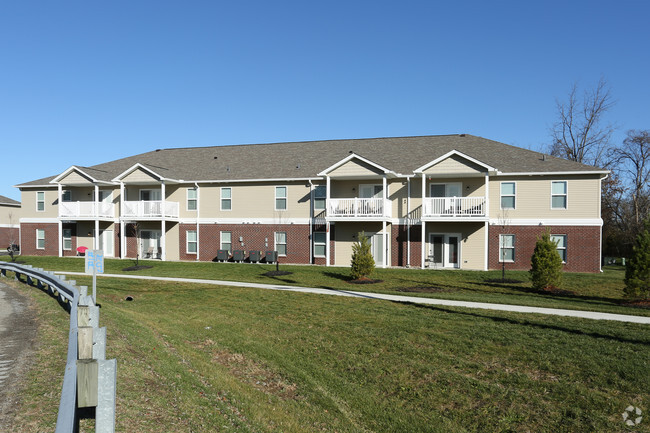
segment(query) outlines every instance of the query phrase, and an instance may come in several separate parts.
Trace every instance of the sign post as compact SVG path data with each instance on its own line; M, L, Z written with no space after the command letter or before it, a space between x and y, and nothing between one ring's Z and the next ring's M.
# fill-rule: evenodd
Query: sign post
M96 275L104 273L104 254L103 250L87 250L85 257L85 274L93 274L93 301L96 305Z

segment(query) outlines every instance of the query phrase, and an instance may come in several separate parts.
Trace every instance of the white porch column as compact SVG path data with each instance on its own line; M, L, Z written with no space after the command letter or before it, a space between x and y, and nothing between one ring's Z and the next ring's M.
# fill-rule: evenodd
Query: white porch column
M411 202L411 188L410 177L407 177L407 213L406 217L407 231L407 259L406 264L407 268L410 268L410 253L411 249L410 240L411 218L411 213L410 215L411 209L410 210Z
M62 192L62 187L61 183L58 183L58 218L59 216L58 225L58 256L61 257L63 256L63 249L62 228L62 221L60 218L61 214Z
M198 183L195 183L196 191L196 203L197 208L196 213L197 211L196 224L196 250L197 248L196 257L196 261L200 261L200 225L199 221L200 211L200 189Z
M161 196L162 204L161 202L162 212L162 218L164 219L166 216L166 186L164 182L165 181L161 181Z
M99 203L99 187L96 183L93 190L95 195L94 200L94 209L93 213L95 221L95 228L93 244L95 250L99 249L99 221L98 217Z
M166 221L163 219L161 222L161 240L160 238L161 244L161 260L164 261L166 260Z
M389 236L387 236L386 229L386 221L385 218L382 222L382 234L384 242L383 241L384 247L382 268L386 268L387 267L388 255L387 253L388 249L388 244L387 240L389 239Z
M120 219L120 257L121 259L125 258L126 254L126 238L125 234L126 226L125 222L123 219L125 197L125 188L124 183L120 180L120 204L118 212Z
M488 258L489 250L489 217L490 213L489 211L490 207L489 200L489 174L490 173L486 172L485 177L485 214L487 219L488 219L485 223L485 228L484 251L484 270L487 271L489 264Z
M330 238L331 234L330 230L329 213L330 199L331 181L329 176L326 176L326 214L325 212L326 220L326 266L330 267Z
M421 220L422 233L421 236L421 269L425 269L425 256L426 244L425 240L426 236L426 232L425 228L426 224L424 220Z
M389 247L390 237L386 231L386 218L392 216L392 210L388 204L388 194L387 175L384 173L382 181L382 189L384 216L382 223L382 234L384 242L383 243L384 252L383 253L384 257L383 264L382 268L386 268L389 257L388 251L390 251Z
M485 257L484 258L484 270L487 271L488 269L488 264L489 244L489 221L485 221L485 236L484 253Z
M424 269L425 267L426 233L426 224L424 220L424 213L426 193L426 174L422 172L422 199L421 218L420 216L422 229L421 238L421 268Z

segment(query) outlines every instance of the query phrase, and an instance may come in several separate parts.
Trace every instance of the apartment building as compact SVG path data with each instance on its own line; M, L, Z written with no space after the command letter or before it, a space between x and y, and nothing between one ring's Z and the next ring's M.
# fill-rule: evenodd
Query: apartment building
M4 196L0 195L0 248L3 252L10 245L19 245L19 221L21 214L21 206L20 202Z
M362 232L371 239L373 255L379 267L404 266L434 269L495 269L505 263L508 269L528 269L537 236L549 228L568 271L599 272L602 221L600 215L601 182L607 171L471 135L453 135L341 140L186 148L161 149L89 167L74 165L60 174L18 185L22 193L21 250L27 255L77 256L79 247L102 249L107 257L215 261L219 250L277 251L281 262L343 266L350 264L352 246Z

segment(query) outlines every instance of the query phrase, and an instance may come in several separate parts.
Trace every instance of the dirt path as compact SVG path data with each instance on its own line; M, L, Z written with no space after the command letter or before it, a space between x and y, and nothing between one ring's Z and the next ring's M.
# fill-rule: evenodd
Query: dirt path
M10 431L20 393L21 380L32 364L37 331L37 324L34 312L29 299L11 286L0 280L0 432Z

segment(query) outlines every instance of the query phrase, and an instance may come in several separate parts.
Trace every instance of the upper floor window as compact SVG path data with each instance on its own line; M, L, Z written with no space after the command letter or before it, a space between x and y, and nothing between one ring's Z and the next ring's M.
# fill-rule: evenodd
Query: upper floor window
M222 187L220 192L221 196L221 205L220 209L224 211L227 211L232 210L232 189L229 187Z
M499 262L514 262L515 254L515 235L509 234L501 234L499 238Z
M45 211L45 192L41 191L40 191L36 193L36 210L40 212Z
M501 209L515 209L516 201L516 186L515 182L501 182Z
M552 181L551 202L551 209L567 209L568 200L567 199L567 181Z
M198 192L196 187L192 188L188 188L187 191L187 210L189 211L193 211L197 210L197 202Z
M62 193L62 201L65 202L71 202L72 200L72 195L70 190L63 190Z
M140 199L140 201L160 201L162 200L162 196L161 191L160 189L143 189L139 191Z
M314 190L314 210L325 210L326 204L326 185L317 185Z
M287 210L287 187L283 186L275 187L275 210Z
M567 236L565 235L551 235L551 239L556 245L556 249L562 260L562 262L566 263L567 257L567 251L566 244L567 246L566 240Z

